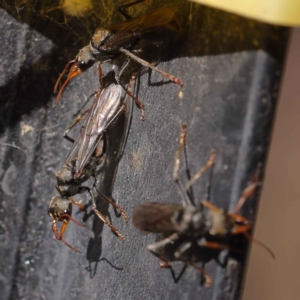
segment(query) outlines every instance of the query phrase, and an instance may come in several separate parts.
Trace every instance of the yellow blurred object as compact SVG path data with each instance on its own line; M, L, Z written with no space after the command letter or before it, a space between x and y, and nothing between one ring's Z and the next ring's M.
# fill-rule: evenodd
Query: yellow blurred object
M83 15L92 9L93 6L91 0L63 0L61 6L62 4L62 7L65 12L66 13L73 16L78 16L78 17Z
M240 15L276 25L293 26L300 26L300 0L190 0L190 1L217 8L233 13Z

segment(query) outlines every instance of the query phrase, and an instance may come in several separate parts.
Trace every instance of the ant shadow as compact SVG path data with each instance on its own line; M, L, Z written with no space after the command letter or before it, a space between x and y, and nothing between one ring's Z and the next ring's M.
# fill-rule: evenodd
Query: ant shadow
M102 239L100 236L95 238L91 238L88 244L86 257L88 261L88 267L84 268L89 272L91 279L95 277L98 265L99 262L104 261L112 268L119 271L122 271L123 269L122 267L118 267L116 266L107 259L105 258L101 258L102 250L101 252L102 246Z
M184 273L187 267L187 264L185 264L182 268L178 275L176 276L175 272L172 266L170 267L170 271L174 282L177 284L180 280Z

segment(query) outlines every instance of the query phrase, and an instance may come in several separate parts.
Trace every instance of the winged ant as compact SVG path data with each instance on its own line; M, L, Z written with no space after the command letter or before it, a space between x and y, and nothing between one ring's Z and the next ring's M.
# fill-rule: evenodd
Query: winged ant
M133 222L134 226L144 232L162 234L166 237L158 241L147 246L147 250L162 260L160 266L165 268L170 267L169 260L176 260L183 261L196 268L204 275L205 280L205 284L208 288L211 283L211 279L204 269L197 266L190 250L196 249L198 253L205 249L213 249L217 250L228 249L234 251L239 251L239 249L232 248L230 242L232 238L239 235L243 235L247 240L254 241L268 251L275 260L275 256L271 250L261 243L252 239L248 232L251 228L251 224L249 220L239 214L240 210L247 198L252 196L258 184L257 173L253 176L251 184L245 188L235 208L234 212L230 212L211 203L204 199L198 203L194 203L188 192L190 188L201 176L204 172L212 167L215 161L216 153L212 150L206 165L192 176L185 186L178 178L178 174L180 163L180 153L185 145L186 125L183 123L180 138L180 144L175 156L175 160L173 172L173 178L178 186L182 199L182 204L168 203L158 203L150 202L142 204L136 207L133 213ZM168 246L176 244L172 254L167 257L158 250Z
M110 199L97 189L98 180L97 176L105 155L105 134L106 130L116 119L125 106L122 87L117 84L112 84L107 87L97 92L91 108L76 119L64 133L64 137L74 143L62 168L56 174L57 183L56 188L60 195L52 198L49 205L48 213L52 218L52 230L56 238L64 243L74 251L79 252L78 250L67 243L63 237L69 221L73 221L76 225L81 225L71 217L72 211L72 204L77 205L80 209L84 209L83 205L72 198L72 196L86 192L88 192L92 200L92 208L95 214L123 241L124 237L105 217L97 208L93 192L94 190L105 200L114 206L120 213L123 217L124 221L127 222L127 217L123 210ZM81 120L83 115L87 115L76 140L74 140L67 135L70 129L76 125ZM91 177L95 178L92 188L81 185ZM61 230L58 233L57 222L62 222Z
M116 82L121 85L128 95L133 98L140 109L142 113L141 118L144 119L144 106L125 86L120 79L121 75L128 66L131 60L133 60L144 66L153 70L161 74L182 87L183 84L181 80L157 68L139 56L144 51L143 44L146 43L154 45L159 45L163 43L172 36L177 35L180 28L175 19L175 15L178 9L177 5L158 9L150 13L136 17L126 22L104 27L97 29L90 42L90 44L81 49L75 59L68 62L63 71L60 75L55 85L54 90L55 94L58 91L56 102L58 105L63 90L71 79L91 68L97 60L101 64L115 59L124 54L126 58L115 77ZM127 18L129 17L125 12L125 8L138 3L146 1L144 0L138 0L120 8L119 11ZM59 84L70 66L70 69L67 78L58 92Z

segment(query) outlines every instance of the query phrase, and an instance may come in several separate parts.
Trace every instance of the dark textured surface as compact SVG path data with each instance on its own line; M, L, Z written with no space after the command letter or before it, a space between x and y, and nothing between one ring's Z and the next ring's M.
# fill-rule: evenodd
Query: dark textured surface
M226 268L219 267L213 259L204 266L212 278L212 288L207 289L200 284L200 273L190 267L185 269L179 281L175 284L170 270L159 269L158 259L148 253L145 247L155 239L154 235L141 236L131 223L124 224L121 218L117 218L113 209L99 203L99 207L125 236L126 240L123 244L92 214L88 216L75 210L73 214L77 220L85 222L85 229L69 224L65 239L83 252L76 254L53 238L47 208L50 199L56 193L54 172L62 166L70 145L61 138L63 132L83 102L99 86L95 67L72 82L63 95L60 109L55 108L52 90L55 81L65 62L72 58L80 47L88 40L87 27L92 32L96 26L81 22L69 23L74 27L82 28L82 32L61 26L28 10L20 10L24 24L10 14L13 10L0 10L1 43L0 74L1 157L0 242L0 299L197 299L238 299L238 291L244 271L240 263L231 257ZM146 107L146 121L139 121L140 112L135 107L125 151L117 170L112 167L116 164L117 154L111 153L108 170L104 173L103 190L114 198L130 217L136 205L148 201L180 203L181 199L172 180L173 157L177 147L181 123L187 122L187 149L190 172L194 172L204 165L212 148L218 152L212 178L210 201L225 208L233 209L240 195L259 163L264 163L270 136L270 127L274 113L288 31L283 28L273 27L193 4L183 2L179 17L190 25L185 28L185 38L181 38L176 47L172 46L159 67L184 80L183 89L172 83L161 84L162 76L152 73L150 80L147 73L141 77L138 96ZM207 198L208 173L194 187L195 199ZM254 220L257 200L251 198L244 207L243 214ZM123 135L126 118L120 120L112 131L119 137ZM181 271L183 263L176 262L173 269L177 277ZM109 25L113 19L120 21L119 17L110 13L106 16ZM107 74L112 68L108 63L103 69ZM181 177L185 179L185 167L181 166ZM120 144L111 142L118 152ZM81 199L88 200L84 194Z

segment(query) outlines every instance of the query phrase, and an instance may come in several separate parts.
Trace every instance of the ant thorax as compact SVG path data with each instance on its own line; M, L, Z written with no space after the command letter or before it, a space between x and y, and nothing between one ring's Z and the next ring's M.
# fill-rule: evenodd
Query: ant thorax
M113 34L110 30L103 28L97 28L92 38L90 43L91 47L92 48L96 48L94 49L99 51L99 50L105 41ZM107 49L105 50L109 50L111 49Z
M75 168L76 160L74 159L64 164L61 169L57 172L56 173L56 178L58 182L65 184L82 183L88 180L92 175L95 171L96 165L95 167L95 163L92 163L96 160L91 160L90 162L85 165L79 176L75 178L74 176L75 172Z
M62 168L58 170L55 174L57 181L57 182L64 183L70 183L73 179L73 169L74 169L72 161L71 161L66 164L63 165Z
M202 236L206 233L206 221L205 217L201 211L195 207L191 205L190 205L183 207L183 209L175 213L172 219L174 223L178 224L178 232L182 233L186 235L197 237Z
M234 221L230 217L227 211L221 208L220 208L216 210L208 210L207 213L207 218L209 231L208 231L210 235L215 236L217 235L224 236L230 233L234 225Z

